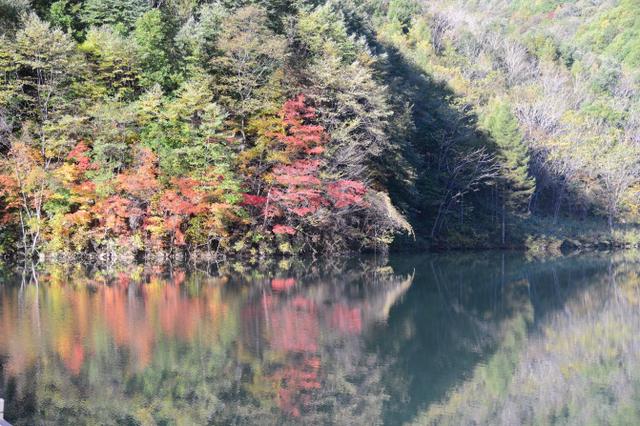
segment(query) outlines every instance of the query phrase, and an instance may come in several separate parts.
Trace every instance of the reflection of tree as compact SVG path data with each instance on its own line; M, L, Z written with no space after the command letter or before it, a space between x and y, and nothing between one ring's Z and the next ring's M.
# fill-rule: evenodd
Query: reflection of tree
M267 267L240 273L238 266L223 266L215 273L135 269L119 272L49 269L29 285L0 285L0 393L7 401L9 420L19 424L163 424L374 424L413 421L424 424L545 424L556 418L569 425L612 420L624 424L637 424L640 401L640 347L635 336L640 325L637 253L628 252L533 262L511 254L436 256L392 262L393 270L376 262L356 261L346 265L294 264L277 272Z
M413 420L416 413L445 396L450 389L466 377L489 354L495 351L504 335L510 321L519 314L531 310L526 282L514 276L512 268L513 258L506 257L503 268L502 256L494 254L469 255L458 253L452 255L435 255L417 258L403 257L392 262L394 269L399 271L415 269L416 284L409 289L401 308L392 309L387 325L378 331L378 338L374 343L377 347L376 351L389 361L389 368L385 370L384 381L391 397L384 405L385 421L390 424Z
M90 272L52 268L38 277L40 285L0 286L0 389L7 400L7 417L16 424L157 424L161 423L198 424L279 424L293 422L380 423L384 393L382 363L375 355L366 353L363 338L376 323L386 318L390 306L410 287L411 277L401 279L365 263L347 274L295 270L289 275L271 279L269 271L263 271L250 278L234 273L213 277L207 274L175 271L170 274L140 268L123 272Z
M468 379L451 391L441 403L433 404L415 419L417 424L449 424L453 425L486 424L506 425L521 424L638 424L640 420L640 376L637 372L640 365L640 345L637 338L637 331L640 326L640 295L637 254L625 253L604 258L594 257L584 259L590 266L568 271L548 264L545 271L531 269L529 273L534 283L543 276L552 278L540 283L538 291L542 293L544 284L548 285L547 293L563 297L562 309L540 311L546 314L531 331L530 313L519 314L505 324L506 328L496 351L475 369ZM574 286L573 293L567 295L563 285L569 282ZM585 270L599 266L599 273L585 274ZM548 300L549 295L540 295L539 299Z
M248 373L251 390L257 394L270 393L280 409L292 421L301 416L305 422L346 424L381 423L382 404L385 397L381 371L381 362L375 355L366 353L362 336L377 323L387 318L389 307L410 287L412 276L402 279L378 270L365 269L345 280L345 274L323 276L299 281L289 278L275 278L262 284L263 291L253 293L244 307L242 314L245 346L254 348L253 354L259 359L248 362L252 367Z
M192 276L187 283L177 274L167 279L142 274L137 278L121 274L106 278L96 275L90 278L78 273L68 276L55 269L42 279L39 286L1 287L2 321L0 328L0 351L6 351L6 358L2 358L2 382L7 390L8 416L15 416L18 424L34 424L34 418L42 422L90 424L108 424L129 419L165 419L179 418L196 420L204 418L215 404L207 379L215 379L217 393L222 391L221 375L225 373L218 365L235 337L237 308L221 299L222 285L217 279ZM188 297L189 286L198 287L198 297ZM36 314L41 320L40 337L35 326ZM14 303L20 298L24 300L23 304Z
M599 283L599 277L610 258L609 254L561 258L539 261L529 259L518 253L477 252L421 256L404 256L393 259L390 264L398 273L415 270L416 284L409 289L400 308L392 309L387 326L379 330L375 342L377 351L383 359L389 360L389 368L385 369L384 382L390 398L384 405L385 420L390 424L413 420L417 414L440 402L471 375L481 365L487 364L495 356L494 366L509 366L512 361L498 354L507 339L526 338L515 325L526 331L531 325L528 312L535 311L535 319L542 318L558 310L575 295L580 283L587 284ZM504 372L502 379L510 376L509 368L493 368ZM500 374L495 374L496 389L501 381Z

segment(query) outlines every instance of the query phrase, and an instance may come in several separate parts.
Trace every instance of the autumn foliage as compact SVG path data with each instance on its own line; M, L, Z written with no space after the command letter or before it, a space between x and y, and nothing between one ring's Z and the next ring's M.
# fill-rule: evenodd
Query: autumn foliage
M323 127L313 123L317 118L315 109L309 105L304 95L300 95L295 98L287 101L280 111L281 131L266 134L273 139L279 161L274 161L270 171L263 177L267 184L266 196L261 195L245 194L244 204L261 209L261 213L271 226L271 232L278 235L294 235L308 227L320 228L340 211L352 207L366 208L365 196L367 191L364 182L335 179L324 174L326 162L325 154L330 138Z
M257 136L268 142L269 154L260 160L261 168L246 161L241 152L233 151L233 139L223 136L204 139L204 152L214 152L225 161L238 164L236 171L215 164L189 168L167 164L166 152L160 147L133 144L127 147L128 160L120 164L104 161L103 154L95 150L90 139L80 139L63 155L48 159L27 144L14 144L13 163L3 162L0 194L1 224L17 224L27 212L32 220L24 225L35 227L33 233L53 252L95 253L101 256L136 256L142 254L212 253L220 255L230 252L271 253L275 249L287 253L330 248L331 243L337 249L348 248L350 239L357 240L364 231L358 217L368 214L367 184L357 180L342 179L339 174L327 172L332 138L318 122L317 112L303 94L285 102L278 115L271 120L271 126ZM245 182L244 191L234 182Z

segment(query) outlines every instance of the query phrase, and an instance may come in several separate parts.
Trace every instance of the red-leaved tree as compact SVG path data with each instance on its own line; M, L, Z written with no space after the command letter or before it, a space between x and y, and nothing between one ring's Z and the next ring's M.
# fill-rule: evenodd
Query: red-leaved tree
M285 235L295 235L306 227L313 226L317 227L327 223L336 212L354 206L366 207L364 199L367 189L364 183L357 181L332 179L323 175L322 171L326 163L326 146L330 139L324 128L314 123L316 116L316 110L306 102L305 95L300 95L286 102L281 110L282 131L269 134L275 140L283 161L275 164L265 178L270 184L266 197L248 194L244 198L244 204L258 209L273 233Z

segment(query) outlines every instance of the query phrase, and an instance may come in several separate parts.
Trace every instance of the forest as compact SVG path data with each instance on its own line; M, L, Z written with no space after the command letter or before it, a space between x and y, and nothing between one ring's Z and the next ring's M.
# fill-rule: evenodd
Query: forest
M238 255L257 260L266 256L441 248L526 248L538 250L592 246L638 246L640 242L640 8L639 0L543 0L506 2L491 0L0 0L0 257L75 259L90 256L106 259L144 259L174 257L215 258Z

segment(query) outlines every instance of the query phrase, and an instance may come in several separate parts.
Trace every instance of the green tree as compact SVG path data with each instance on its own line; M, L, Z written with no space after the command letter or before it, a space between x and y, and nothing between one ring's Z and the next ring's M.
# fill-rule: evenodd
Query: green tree
M345 23L343 14L332 3L328 3L315 9L309 13L300 12L296 27L299 38L306 47L314 56L318 56L324 53L335 53L342 60L346 63L352 63L361 51L362 46L359 46L355 38L350 36Z
M80 18L80 11L83 4L81 0L59 0L51 4L49 11L49 21L55 26L59 27L68 33L73 35L78 39L80 39L82 35L84 27L83 23Z
M0 36L10 34L16 29L17 25L20 21L20 16L28 11L30 7L29 0L0 0Z
M148 0L86 0L82 9L82 20L89 26L112 25L122 32L127 33L133 29L138 18L150 9Z
M170 20L158 9L154 9L143 14L135 23L134 38L137 45L137 52L142 70L140 78L141 85L147 88L159 83L164 89L170 89L174 87L177 76L174 72L171 59L173 47L172 33L173 29Z
M16 83L20 88L19 98L22 102L20 113L23 118L27 117L33 119L42 126L66 113L72 112L74 105L73 99L77 93L77 84L82 78L86 67L83 59L76 49L76 45L71 36L58 29L51 28L49 24L33 13L26 18L24 28L17 33L15 42L13 46L13 59L17 67L15 75Z
M223 22L229 14L228 10L218 4L205 4L200 7L195 15L189 19L182 25L175 38L176 48L184 60L182 66L192 73L199 73L213 58L217 50L217 42L221 34Z
M218 89L223 95L223 99L237 120L238 124L238 129L245 142L247 138L246 133L247 120L254 114L263 109L266 102L264 93L260 93L262 88L267 84L275 70L285 63L286 40L281 36L274 33L269 27L269 20L265 10L255 6L248 6L237 10L224 23L223 30L218 42L218 47L223 53L212 60L213 71L217 74L217 83Z
M142 126L142 141L157 152L161 169L168 177L187 175L194 177L214 171L224 177L222 185L231 189L235 188L235 180L232 176L231 169L233 157L223 138L222 129L226 115L214 101L210 78L200 75L183 83L177 90L174 97L162 97L159 89L151 90L140 99L137 110L140 114L138 121Z
M501 161L502 175L501 183L502 191L502 216L503 220L502 233L502 243L505 244L506 222L506 210L515 213L523 213L529 211L529 202L535 190L535 180L531 176L529 172L530 157L516 118L513 114L509 105L503 102L495 105L486 120L486 126L495 143L498 157Z
M414 0L391 0L388 5L387 18L391 21L396 21L401 24L403 31L407 32L415 15L420 11L420 5Z
M108 26L90 28L86 35L85 41L80 45L80 49L87 55L93 75L93 80L99 84L98 95L106 94L120 98L128 98L135 92L139 85L138 78L141 72L136 50L136 46L130 39L121 35Z

